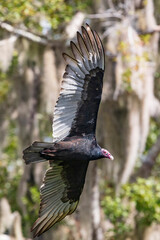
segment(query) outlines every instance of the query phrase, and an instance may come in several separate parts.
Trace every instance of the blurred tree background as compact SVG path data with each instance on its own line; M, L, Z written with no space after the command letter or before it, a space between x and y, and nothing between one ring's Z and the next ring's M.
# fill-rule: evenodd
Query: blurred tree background
M29 166L25 166L22 159L22 150L36 140L52 141L52 119L54 106L58 95L65 64L62 58L62 52L67 52L70 40L76 40L76 32L87 21L100 35L104 45L106 56L106 69L101 107L100 107L97 131L98 142L112 153L115 159L113 162L102 160L90 163L85 186L78 208L75 213L67 218L37 239L88 240L122 240L160 240L160 81L159 60L160 4L158 0L106 0L95 1L33 0L0 0L0 7L0 154L0 239L33 239L29 229L38 215L39 205L39 188L42 183L44 173L48 165L44 163Z

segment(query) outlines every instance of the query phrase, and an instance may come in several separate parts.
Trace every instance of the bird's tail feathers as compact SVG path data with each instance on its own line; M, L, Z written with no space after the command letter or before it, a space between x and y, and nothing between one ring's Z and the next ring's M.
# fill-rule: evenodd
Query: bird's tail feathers
M52 144L54 143L38 142L34 142L34 143L23 151L23 158L26 164L33 163L35 163L47 161L47 159L43 158L45 157L41 155L41 151L46 148L48 148L54 145Z

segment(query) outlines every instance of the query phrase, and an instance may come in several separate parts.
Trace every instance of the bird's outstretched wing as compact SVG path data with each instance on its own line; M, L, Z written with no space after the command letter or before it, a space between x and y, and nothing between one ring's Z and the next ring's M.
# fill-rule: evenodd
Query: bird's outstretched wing
M62 85L59 98L56 105L54 113L53 128L53 140L58 141L63 139L67 136L79 135L86 134L94 133L95 132L97 116L99 105L101 98L102 88L103 84L104 62L104 52L102 44L100 39L96 32L91 30L87 24L86 28L82 27L82 36L79 32L77 33L78 47L71 41L71 49L74 56L73 58L67 55L68 54L63 54L67 64L63 78Z
M34 224L32 228L33 234L34 232L34 237L39 236L50 228L56 223L62 220L65 216L70 214L74 212L77 207L79 200L80 195L82 191L85 180L85 177L89 161L83 161L78 163L77 161L66 162L62 161L55 161L50 164L50 168L46 172L43 183L40 190L41 194L41 201L40 206L39 217Z

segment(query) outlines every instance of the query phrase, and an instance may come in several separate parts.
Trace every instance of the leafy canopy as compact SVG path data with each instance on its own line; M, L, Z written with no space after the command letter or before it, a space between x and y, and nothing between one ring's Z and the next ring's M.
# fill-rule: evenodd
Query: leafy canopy
M119 196L115 196L112 191L112 190L107 188L105 197L103 198L102 205L104 212L106 216L110 221L114 226L109 230L115 238L124 239L124 236L128 236L128 235L132 234L132 225L130 220L133 214L135 215L134 218L139 226L148 226L155 222L160 223L160 188L159 179L154 177L147 178L149 179L138 178L136 182L132 183L128 183L123 186Z
M54 30L58 29L59 25L68 22L73 16L77 11L82 11L86 9L90 4L90 0L84 1L76 0L74 1L70 0L64 1L66 0L9 0L5 1L1 0L0 3L0 19L1 21L5 21L15 25L20 25L35 32L36 31L40 33L42 31L41 20L45 19L50 25Z

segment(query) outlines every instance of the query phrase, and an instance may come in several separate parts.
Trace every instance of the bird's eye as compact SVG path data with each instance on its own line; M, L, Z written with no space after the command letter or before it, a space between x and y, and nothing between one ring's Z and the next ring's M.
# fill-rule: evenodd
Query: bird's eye
M107 154L109 153L105 150L103 150L104 155L105 154Z
M107 153L108 152L104 149L102 149L103 154L106 155Z

